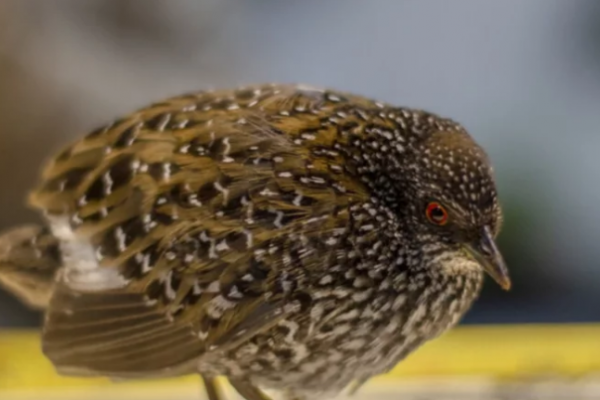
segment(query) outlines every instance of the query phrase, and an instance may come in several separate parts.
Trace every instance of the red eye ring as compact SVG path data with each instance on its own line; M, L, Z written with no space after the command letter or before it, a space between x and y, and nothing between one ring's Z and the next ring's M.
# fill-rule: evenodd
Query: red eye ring
M448 212L440 203L436 202L431 202L427 205L426 212L426 216L429 221L433 224L440 226L446 225L448 221Z

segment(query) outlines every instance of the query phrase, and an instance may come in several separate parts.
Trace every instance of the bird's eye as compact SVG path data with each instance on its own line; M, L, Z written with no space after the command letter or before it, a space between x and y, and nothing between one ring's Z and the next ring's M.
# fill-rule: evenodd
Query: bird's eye
M441 226L445 225L448 221L448 212L440 203L436 202L431 202L427 205L426 212L426 216L428 220L432 223L436 225Z

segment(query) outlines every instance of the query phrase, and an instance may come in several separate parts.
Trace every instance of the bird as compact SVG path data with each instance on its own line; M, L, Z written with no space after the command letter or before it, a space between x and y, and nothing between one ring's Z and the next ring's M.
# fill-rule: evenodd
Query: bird
M11 229L0 236L0 283L28 304L43 310L42 351L61 375L100 376L117 380L171 377L198 373L210 400L224 400L217 378L224 377L245 400L269 400L268 391L277 391L290 400L325 399L345 391L354 392L373 377L388 372L417 349L455 326L475 301L487 274L504 289L511 289L510 275L496 242L503 220L492 164L486 152L459 122L421 109L398 106L334 89L284 83L253 85L187 93L156 102L104 125L64 148L45 167L27 202L43 216L43 223Z

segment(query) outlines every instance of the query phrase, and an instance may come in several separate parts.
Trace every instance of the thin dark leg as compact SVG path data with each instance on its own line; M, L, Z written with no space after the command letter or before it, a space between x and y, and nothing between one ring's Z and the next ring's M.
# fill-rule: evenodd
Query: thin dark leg
M257 388L248 382L236 380L229 380L234 389L246 400L271 400L271 398L266 395L261 391Z
M215 383L215 379L211 378L208 378L203 375L201 375L208 398L208 400L224 400L222 394L219 389L218 385Z
M348 393L348 396L353 396L366 384L368 379L361 379L359 380L354 382L351 386Z

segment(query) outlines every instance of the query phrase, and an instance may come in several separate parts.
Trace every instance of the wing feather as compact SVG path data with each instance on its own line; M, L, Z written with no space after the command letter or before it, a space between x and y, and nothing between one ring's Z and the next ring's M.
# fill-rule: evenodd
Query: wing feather
M191 372L198 361L231 348L276 325L283 318L305 306L306 297L297 287L323 274L328 261L336 257L341 247L323 242L335 233L342 237L351 223L348 209L368 200L367 190L342 168L342 155L335 151L322 152L337 140L346 140L311 111L326 105L321 92L271 87L259 90L256 100L241 93L192 94L147 108L96 131L60 154L49 166L39 189L31 195L31 204L48 212L60 240L65 262L48 310L43 337L44 351L61 372L96 374L122 378ZM73 279L91 281L116 278L115 285L73 286ZM229 99L237 101L235 109ZM301 115L290 115L300 109Z

